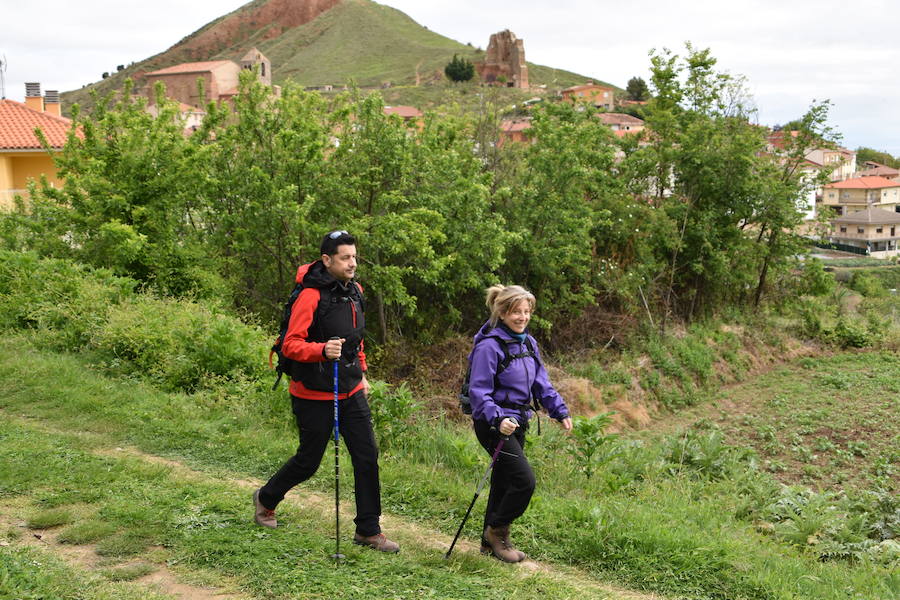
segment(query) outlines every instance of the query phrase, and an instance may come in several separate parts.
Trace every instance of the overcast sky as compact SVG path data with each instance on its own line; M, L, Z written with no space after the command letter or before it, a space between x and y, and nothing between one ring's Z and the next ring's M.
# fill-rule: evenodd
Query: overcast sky
M686 40L701 48L711 48L720 69L746 77L759 110L759 122L771 126L800 116L813 100L832 100L831 123L841 134L846 147L868 146L900 155L900 78L896 69L900 62L900 4L894 0L873 0L855 5L835 0L737 0L731 3L709 0L635 0L629 3L594 0L527 0L486 2L471 0L384 0L429 29L459 41L486 48L490 34L508 28L525 41L526 58L531 62L573 71L624 87L630 77L639 75L648 81L649 50L666 47L682 54ZM245 4L240 0L161 0L134 2L127 0L44 0L40 2L1 0L4 29L0 39L0 58L6 57L6 98L22 100L25 81L40 81L43 89L66 91L97 80L103 72L159 53L210 21Z

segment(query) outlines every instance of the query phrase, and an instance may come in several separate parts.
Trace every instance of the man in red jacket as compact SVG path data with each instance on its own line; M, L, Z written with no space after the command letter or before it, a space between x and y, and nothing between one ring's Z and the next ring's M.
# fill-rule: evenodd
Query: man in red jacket
M381 507L377 449L367 398L369 387L366 377L367 368L363 346L363 335L365 323L362 287L353 280L357 264L355 238L345 231L334 231L325 236L320 247L321 259L298 268L297 282L304 285L293 306L289 323L282 345L282 353L293 362L289 389L300 438L298 450L263 487L254 492L255 520L260 526L277 527L274 511L290 489L311 477L317 470L332 434L334 389L333 361L338 360L339 430L350 453L354 474L356 509L354 542L384 552L398 552L399 545L385 537L380 528Z

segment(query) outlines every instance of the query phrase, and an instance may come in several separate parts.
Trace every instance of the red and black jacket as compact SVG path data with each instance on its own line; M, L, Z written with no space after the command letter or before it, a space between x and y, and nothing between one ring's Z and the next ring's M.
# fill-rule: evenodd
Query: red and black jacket
M334 336L345 338L339 364L338 378L339 398L346 398L362 389L362 380L367 369L363 341L365 321L362 288L356 281L342 283L333 277L320 260L298 268L296 281L304 286L293 306L289 323L282 345L283 356L295 361L291 371L290 394L299 398L315 400L334 400L333 363L324 356L325 343Z

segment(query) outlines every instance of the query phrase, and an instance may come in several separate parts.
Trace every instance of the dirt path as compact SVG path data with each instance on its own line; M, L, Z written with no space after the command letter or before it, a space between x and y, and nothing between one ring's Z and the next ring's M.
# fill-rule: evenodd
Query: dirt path
M95 545L91 544L78 545L61 543L58 539L59 533L52 529L44 530L28 529L26 523L14 515L16 506L0 505L0 527L23 529L22 535L13 542L3 542L7 545L18 545L44 549L51 552L73 568L94 573L102 568L100 557L95 553ZM138 560L115 565L119 569L137 564L152 564L153 572L133 580L130 584L140 586L183 600L251 600L249 596L233 593L222 588L202 587L184 583L162 562L149 563L145 560Z
M663 596L633 591L599 582L588 574L576 568L528 560L510 570L510 576L524 579L536 572L565 581L584 590L586 599L591 597L591 592L623 600L663 600ZM261 480L215 476L193 469L179 461L148 454L136 448L119 446L97 449L92 452L103 457L137 459L150 464L163 466L171 470L170 476L187 481L208 482L213 480L229 484L244 491L247 498L247 520L252 519L252 506L250 502L252 491L264 484ZM217 588L202 587L186 583L178 574L168 569L164 560L153 561L154 572L135 580L133 584L149 586L173 597L185 600L251 600L249 596L234 593L237 583ZM14 544L37 546L50 550L74 567L91 571L100 570L99 559L92 544L79 545L61 544L53 530L26 530ZM443 555L449 547L452 537L392 515L383 515L382 524L402 546L430 550ZM294 490L284 502L291 506L320 512L323 519L332 518L333 498L305 490ZM20 517L23 507L8 503L0 504L0 525L22 528L27 527ZM13 417L25 426L56 434L64 434L34 419ZM479 553L479 546L466 540L459 540L453 553ZM350 502L341 502L341 511L351 515L355 508ZM83 434L101 440L102 436L95 434Z

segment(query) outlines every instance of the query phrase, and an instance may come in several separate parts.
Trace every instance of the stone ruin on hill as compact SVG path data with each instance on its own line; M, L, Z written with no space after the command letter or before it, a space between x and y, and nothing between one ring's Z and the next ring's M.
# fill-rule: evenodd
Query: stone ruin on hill
M515 34L508 29L491 35L484 62L475 65L481 80L491 84L505 84L506 86L525 89L529 88L528 75L528 70L525 60L524 41L517 38Z

